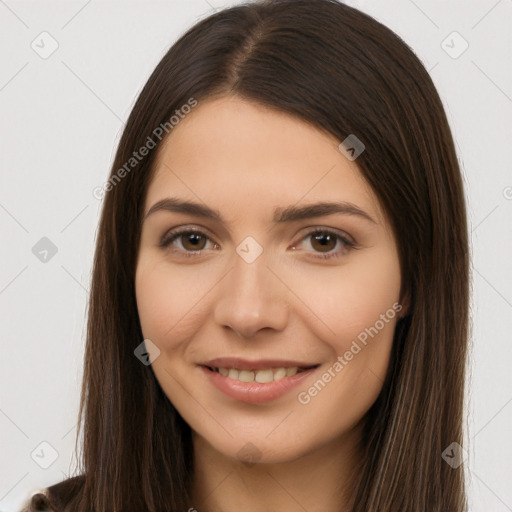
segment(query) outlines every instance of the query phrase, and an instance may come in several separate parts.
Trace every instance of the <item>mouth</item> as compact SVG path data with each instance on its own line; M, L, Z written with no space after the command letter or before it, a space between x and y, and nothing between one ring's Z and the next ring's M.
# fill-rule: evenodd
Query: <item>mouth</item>
M281 366L262 368L241 368L221 366L200 365L211 372L219 374L232 380L247 383L255 382L262 384L269 383L280 380L287 377L292 377L298 374L317 368L320 364L305 366Z
M303 383L315 373L322 364L305 364L301 362L280 360L248 361L235 358L221 358L197 365L206 378L208 382L225 395L237 401L252 404L260 404L272 402L282 396L286 396L289 391Z

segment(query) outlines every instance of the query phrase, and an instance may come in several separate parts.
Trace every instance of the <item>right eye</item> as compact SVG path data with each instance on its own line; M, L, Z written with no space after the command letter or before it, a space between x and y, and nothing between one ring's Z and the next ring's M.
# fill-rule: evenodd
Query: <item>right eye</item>
M166 233L162 238L159 244L159 247L169 249L173 252L182 253L184 256L189 257L199 256L205 249L205 245L209 240L215 247L219 246L214 242L205 234L202 231L188 227L183 228L179 228Z

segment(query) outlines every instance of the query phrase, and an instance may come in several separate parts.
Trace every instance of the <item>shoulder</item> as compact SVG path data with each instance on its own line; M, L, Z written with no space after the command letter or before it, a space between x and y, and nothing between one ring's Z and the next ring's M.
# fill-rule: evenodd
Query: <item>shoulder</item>
M38 492L31 497L21 512L59 512L63 511L67 503L79 492L85 481L85 475L78 475L64 480Z

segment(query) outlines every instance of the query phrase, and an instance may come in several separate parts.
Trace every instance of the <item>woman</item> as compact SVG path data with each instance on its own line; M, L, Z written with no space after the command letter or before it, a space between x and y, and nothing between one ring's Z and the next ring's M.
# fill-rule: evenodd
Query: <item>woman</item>
M142 91L127 122L108 181L98 193L105 196L94 261L80 417L84 435L80 475L53 486L33 498L29 510L82 511L124 511L309 510L335 512L466 511L463 464L447 464L444 450L462 445L463 399L468 331L468 246L463 185L450 130L439 95L421 62L399 37L366 14L333 0L276 0L250 3L221 11L193 26L164 56Z

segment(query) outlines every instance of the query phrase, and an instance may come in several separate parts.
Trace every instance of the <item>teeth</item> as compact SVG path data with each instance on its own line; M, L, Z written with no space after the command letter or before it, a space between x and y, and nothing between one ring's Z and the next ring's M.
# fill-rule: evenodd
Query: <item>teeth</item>
M243 371L239 371L238 377L238 381L239 380L243 382L251 382L255 380L255 374L253 371L245 370L241 370Z
M292 367L286 368L283 367L279 368L271 368L253 371L249 370L239 370L232 368L223 368L213 369L222 375L234 380L237 380L243 382L250 382L267 383L287 377L293 376L299 372L299 367Z

